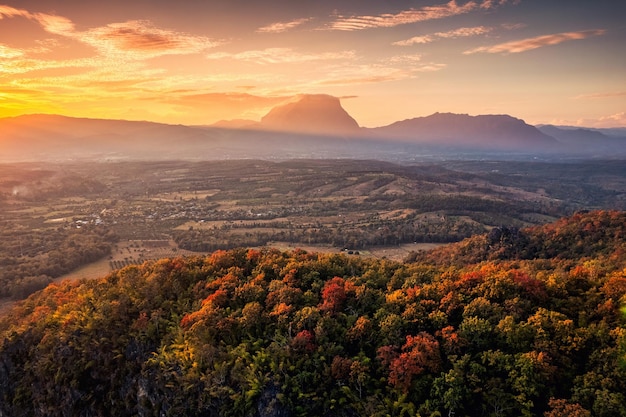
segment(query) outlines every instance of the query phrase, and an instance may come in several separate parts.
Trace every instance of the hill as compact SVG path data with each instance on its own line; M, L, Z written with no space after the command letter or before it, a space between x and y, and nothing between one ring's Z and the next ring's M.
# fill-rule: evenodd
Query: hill
M29 298L0 321L0 414L15 416L161 415L280 416L315 415L359 416L408 415L461 415L626 416L626 369L620 364L626 332L618 310L626 294L626 242L623 232L626 216L623 212L582 213L549 226L521 231L542 243L543 257L505 256L493 260L455 265L428 261L402 263L338 255L244 249L216 252L207 257L165 259L124 268L102 279L55 284ZM571 239L580 239L585 253L558 255ZM450 247L460 251L467 241Z

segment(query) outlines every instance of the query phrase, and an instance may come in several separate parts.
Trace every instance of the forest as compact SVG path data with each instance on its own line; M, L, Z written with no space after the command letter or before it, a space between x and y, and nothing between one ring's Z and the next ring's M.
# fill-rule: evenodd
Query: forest
M56 282L19 303L0 320L0 416L241 416L262 417L295 416L626 416L626 319L622 310L626 302L626 211L581 211L551 223L528 227L501 227L428 252L413 253L404 262L301 250L281 251L272 248L219 250L205 256L175 257L128 266L99 279Z

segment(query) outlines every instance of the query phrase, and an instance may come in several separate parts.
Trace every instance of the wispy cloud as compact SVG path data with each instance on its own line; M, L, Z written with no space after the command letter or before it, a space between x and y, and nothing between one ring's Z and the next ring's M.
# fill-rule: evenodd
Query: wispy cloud
M504 54L525 52L531 50L547 46L556 45L568 41L585 39L590 37L603 35L607 32L601 28L594 30L589 30L574 32L568 32L546 35L503 43L490 46L485 46L472 49L462 52L467 55L478 53L500 53Z
M622 127L626 126L626 111L618 113L603 117L599 118L598 125L602 126L611 127Z
M227 111L238 111L242 109L267 109L285 100L287 96L262 96L245 93L231 92L222 92L178 94L171 92L160 98L161 101L167 101L178 105L182 105L194 108L199 106L208 107L214 107L225 106Z
M419 54L409 54L405 55L399 55L389 58L389 62L394 64L401 63L413 63L420 62L422 58L423 57Z
M424 64L415 63L420 59L415 56L404 56L393 58L384 62L379 63L352 65L344 65L326 68L321 76L311 84L325 86L339 86L348 85L371 84L397 81L416 78L420 72L432 71L437 64L428 63Z
M0 5L0 19L9 18L21 17L35 21L41 25L43 29L50 33L64 35L68 33L74 32L74 24L69 19L59 16L42 13L32 13L23 9L18 9L8 6L4 6Z
M302 18L294 20L287 22L281 22L273 23L269 25L258 28L255 32L262 33L278 33L285 32L301 25L313 19L311 18Z
M138 54L142 57L166 55L198 53L216 46L221 43L202 36L196 36L184 33L167 30L154 27L149 21L137 20L121 23L116 23L86 31L78 35L85 42L104 52L117 52Z
M408 67L412 72L432 72L439 71L447 67L447 65L443 63L432 63L434 62L422 63L422 56L418 54L408 54L406 55L400 55L394 56L388 59L388 62L395 65Z
M618 92L599 93L589 94L579 95L573 98L576 99L592 99L622 97L626 97L626 91L616 91Z
M387 74L369 75L360 77L354 76L356 77L332 78L318 81L318 85L331 86L338 86L368 84L386 82L395 81L403 79L410 78L409 73L398 70Z
M405 40L394 42L393 45L400 46L410 46L416 44L423 44L432 42L438 39L450 39L475 36L486 34L494 30L494 27L477 26L479 27L466 27L444 32L438 32L433 34L413 37Z
M568 119L551 119L548 123L553 125L570 126L576 126L586 128L624 128L626 125L626 112L619 112L606 116L602 116L594 119L588 118L582 118L574 120Z
M354 51L329 52L320 53L316 54L312 53L301 53L289 48L269 48L262 50L254 50L237 53L215 53L207 55L207 59L231 59L255 62L261 64L296 63L327 60L348 59L352 59L356 56Z
M426 64L420 65L412 69L416 72L436 72L445 69L447 66L447 64L441 63L428 63Z
M0 44L0 59L8 59L20 57L24 54L22 50L14 48L9 47L5 45Z
M352 31L372 28L391 27L400 25L439 19L468 13L479 10L488 10L507 3L507 0L497 0L469 1L460 5L454 0L444 4L422 7L422 8L406 10L395 14L389 14L353 16L338 16L326 29L335 30Z
M7 18L18 17L33 18L33 14L25 10L18 9L8 6L4 5L0 5L0 19Z
M216 46L221 42L204 37L154 27L151 22L143 20L136 20L119 23L114 23L104 26L81 31L77 30L74 24L70 19L60 16L42 13L32 13L28 11L0 5L0 19L4 18L23 17L37 22L46 32L75 40L96 48L102 54L115 54L119 59L121 54L130 59L140 59L164 55L197 53Z

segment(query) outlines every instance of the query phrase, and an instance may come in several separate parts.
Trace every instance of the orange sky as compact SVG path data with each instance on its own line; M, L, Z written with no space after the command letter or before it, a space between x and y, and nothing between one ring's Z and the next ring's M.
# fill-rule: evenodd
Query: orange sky
M34 113L53 113L80 117L115 118L189 124L210 124L223 119L259 119L273 106L299 93L323 93L341 97L344 108L364 127L380 126L399 120L441 112L480 114L508 113L534 124L548 123L605 127L626 126L626 2L599 0L577 1L535 0L413 1L385 0L318 1L314 2L236 0L227 2L154 0L110 1L74 0L0 1L0 117Z

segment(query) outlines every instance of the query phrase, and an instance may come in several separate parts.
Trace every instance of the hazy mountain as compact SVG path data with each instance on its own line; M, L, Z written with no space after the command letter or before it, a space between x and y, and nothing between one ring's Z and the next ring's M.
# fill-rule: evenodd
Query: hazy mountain
M598 132L603 134L608 137L613 137L626 138L626 127L619 128L603 128L585 127L565 125L558 125L540 124L535 127L542 129L545 127L553 127L557 128L561 130L569 131L580 130L594 132Z
M552 126L543 126L540 130L519 119L506 115L489 115L471 116L463 114L440 113L397 122L390 125L372 129L360 128L357 123L341 106L339 99L328 95L302 95L294 98L291 102L275 107L259 122L245 120L223 121L211 126L190 126L162 124L153 122L76 118L54 115L29 115L0 119L0 157L4 160L58 160L96 158L160 159L289 158L359 158L389 160L418 160L438 158L493 157L506 153L516 157L541 154L562 155L616 156L626 154L626 139L609 136L596 130L559 128Z
M626 128L594 128L590 130L592 130L600 132L606 135L611 137L615 136L623 138L626 138Z
M217 145L217 137L213 131L179 125L170 125L151 122L77 118L54 115L25 115L12 118L0 119L1 136L0 141L3 151L2 157L6 159L66 159L92 157L129 157L134 159L159 158L166 155L173 158L200 151L205 151L209 145Z
M397 122L390 125L369 130L374 137L384 137L404 140L416 143L431 144L442 146L512 151L552 151L558 149L558 142L552 137L543 133L533 126L527 124L522 120L506 115L486 115L472 116L464 114L436 113L426 117L420 117Z
M207 126L194 127L147 122L78 118L53 115L27 115L17 117L0 119L0 159L6 161L39 160L104 159L189 159L277 158L282 159L309 157L324 158L370 158L387 152L380 152L375 144L364 145L358 149L349 141L326 134L318 135L303 133L293 133L265 130L260 130L258 123L255 128L219 128Z
M338 98L332 96L319 94L321 95L299 95L290 102L273 108L268 114L263 117L258 127L262 129L281 131L315 134L347 135L359 133L359 125L342 107Z
M209 127L221 128L230 129L240 129L253 128L257 126L258 122L253 120L245 119L235 119L231 120L221 120L208 126Z
M555 138L560 142L566 145L571 149L575 149L580 152L605 154L606 153L626 153L626 135L619 137L619 130L613 131L607 128L607 131L614 134L609 135L595 129L591 129L572 127L559 127L551 125L543 125L538 127L539 130Z

